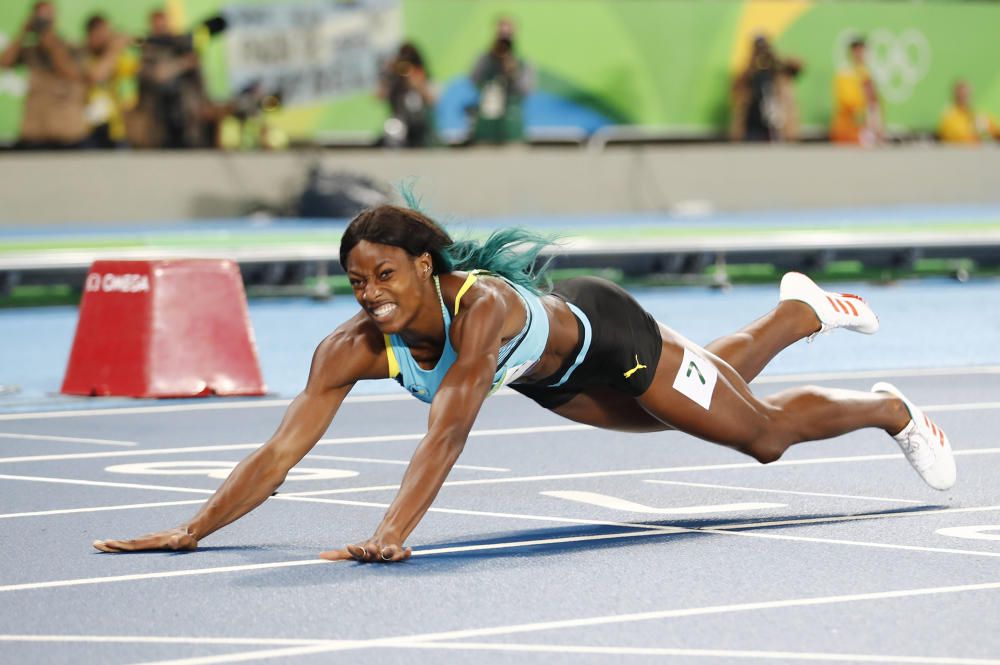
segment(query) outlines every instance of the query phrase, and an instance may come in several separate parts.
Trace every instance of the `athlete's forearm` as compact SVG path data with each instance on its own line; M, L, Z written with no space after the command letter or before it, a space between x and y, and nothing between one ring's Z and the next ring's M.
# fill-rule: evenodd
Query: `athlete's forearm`
M216 492L184 526L188 533L200 540L246 514L264 502L282 483L289 469L279 461L279 457L272 449L265 445L243 460L233 471Z
M459 440L449 440L429 435L419 445L403 478L400 489L377 530L375 535L402 544L415 528L435 499L450 471L464 448L464 437Z

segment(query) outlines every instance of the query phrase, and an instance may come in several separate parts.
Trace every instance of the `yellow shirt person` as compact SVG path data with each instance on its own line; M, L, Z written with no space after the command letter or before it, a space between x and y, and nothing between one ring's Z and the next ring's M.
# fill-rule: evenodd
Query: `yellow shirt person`
M870 145L882 139L881 111L875 84L865 63L865 41L857 36L850 42L850 65L838 71L834 81L834 107L830 130L830 141L837 143Z
M946 110L941 119L938 130L938 135L941 141L950 143L967 144L978 144L982 142L1000 138L1000 127L995 118L984 112L976 113L971 104L971 87L965 81L959 81L954 85L954 104Z

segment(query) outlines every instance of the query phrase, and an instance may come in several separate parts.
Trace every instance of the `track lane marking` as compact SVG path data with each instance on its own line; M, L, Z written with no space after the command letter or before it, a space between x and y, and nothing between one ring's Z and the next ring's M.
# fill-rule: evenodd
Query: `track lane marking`
M687 617L825 605L1000 589L1000 581L981 584L924 588L791 599L653 611L531 623L421 634L368 640L356 645L312 646L264 650L204 657L153 661L145 665L209 665L340 651L386 647L413 648L417 644L438 644L443 640L461 640L469 638L530 633L571 628L619 624Z
M696 471L740 469L746 468L767 469L783 466L903 459L902 453L780 461L765 466L756 462L659 468L561 474L453 481L447 481L442 485L447 487L490 484L625 476ZM82 480L63 478L0 474L1 479L101 486L193 493L212 494L216 490L169 486ZM398 491L399 484L281 493L277 497L313 497L379 491ZM955 456L979 455L1000 453L1000 448L956 450Z
M79 443L98 445L132 447L138 445L137 442L116 440L78 437L73 437L19 433L0 433L0 438L9 439L15 439Z
M0 420L23 420L167 413L258 408L271 408L288 406L292 399L262 399L233 402L186 404L135 407L106 408L0 414ZM1000 365L930 368L916 368L770 375L758 376L752 384L790 383L807 381L948 376L983 375L1000 374ZM344 403L371 403L401 401L412 402L412 396L404 393L379 394L348 396ZM508 388L497 391L494 396L508 396L519 394ZM995 402L996 406L990 408L1000 408L1000 402Z
M104 481L96 481L50 477L28 476L0 474L0 480L13 480L48 483L65 484L89 486L140 489L204 494L208 495L214 494L215 490L180 487Z
M705 657L724 657L758 659L781 659L850 662L876 662L927 665L1000 665L1000 660L989 659L922 656L897 656L818 652L704 649L660 647L557 645L523 643L457 642L426 642L408 641L383 646L390 648L416 648L430 650L464 650L594 654L605 655L651 655ZM368 646L364 642L356 640L275 638L193 637L160 636L0 634L0 642L61 643L177 644L188 645L255 646Z
M264 646L273 645L277 646L332 645L337 643L356 642L349 640L321 639L205 637L159 636L93 635L57 635L35 634L0 634L0 642L76 643L114 643L137 644L175 644L198 645L257 645Z
M721 489L768 493L821 497L840 498L912 504L923 504L923 501L893 498L864 496L830 493L809 492L788 490L771 489L713 484L678 481L672 481L657 479L645 479L644 482L658 484L698 487L714 489Z
M309 453L308 458L313 459L335 461L368 463L379 464L408 466L411 460L396 460L375 458L340 456L316 455ZM451 468L496 472L510 472L511 468L505 468L497 467L456 464Z
M430 650L447 650L502 651L532 653L566 653L592 655L620 655L731 658L763 660L794 660L803 661L882 663L924 665L1000 665L1000 659L992 659L922 656L893 656L889 655L763 650L706 649L659 647L607 646L588 646L584 645L472 642L459 641L455 642L413 642L389 645L393 648L414 648Z
M619 533L532 539L520 541L414 549L413 557L434 555L507 549L543 545L668 535L681 533L738 535L729 531L777 524L763 522L726 525L719 527L691 528L668 525L652 526L640 523L633 524L611 523L616 526L624 526L635 530ZM0 592L5 592L134 581L152 579L192 576L331 563L321 559L308 559L260 564L250 564L124 575L25 583L0 586ZM993 510L1000 510L999 506L898 513L887 513L819 519L829 521L843 521L857 519L868 519ZM966 554L993 557L1000 557L1000 552L919 548L923 551ZM798 521L786 520L779 524L813 523L820 520L809 518ZM780 534L759 534L777 539L804 540L799 537L786 537ZM547 518L554 522L565 521L563 517ZM911 546L899 546L900 549L916 549ZM354 502L350 505L366 505L361 502ZM857 544L845 540L843 544ZM838 543L832 540L820 542Z
M698 505L674 507L655 507L627 500L611 495L595 492L574 490L562 491L541 491L541 495L590 505L612 510L634 513L661 515L680 515L711 514L726 512L744 511L787 507L787 504L765 503L738 503L707 505Z
M264 441L252 443L149 449L128 451L77 453L0 458L0 464L45 461L55 461L125 457L154 456L164 454L186 454L198 452L216 452L240 450L252 450L264 445ZM591 426L578 424L567 424L563 425L541 426L474 430L469 434L469 438L496 436L507 436L597 430ZM325 438L318 441L316 446L341 445L360 443L418 441L426 437L426 432L392 435L379 435Z
M200 504L205 502L201 499L193 500L171 501L103 506L69 509L59 509L16 513L0 514L0 519L5 519L73 514L135 509Z
M446 481L442 486L449 487L478 485L592 478L617 477L699 471L706 471L740 469L758 469L765 470L791 466L895 460L904 460L903 453L888 453L884 454L811 458L796 460L782 460L765 465L755 462L747 462L669 467L649 468L527 476L453 481ZM298 496L320 496L338 494L397 490L400 485L386 485L294 492ZM958 450L953 452L955 456L999 454L1000 447L991 448Z

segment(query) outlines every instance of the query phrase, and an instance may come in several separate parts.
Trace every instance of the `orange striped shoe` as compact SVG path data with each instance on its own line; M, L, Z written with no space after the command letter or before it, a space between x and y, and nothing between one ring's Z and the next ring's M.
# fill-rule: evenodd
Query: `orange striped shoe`
M821 329L809 337L809 342L816 336L837 328L842 328L871 335L879 330L879 319L866 302L858 296L824 291L807 276L797 272L789 272L784 275L780 284L779 301L793 300L803 302L813 309L821 324Z
M888 393L903 401L912 419L903 430L893 436L910 463L928 485L939 490L946 490L953 486L956 480L957 471L950 442L945 433L917 407L911 402L894 386L886 382L879 382L872 387L870 391Z

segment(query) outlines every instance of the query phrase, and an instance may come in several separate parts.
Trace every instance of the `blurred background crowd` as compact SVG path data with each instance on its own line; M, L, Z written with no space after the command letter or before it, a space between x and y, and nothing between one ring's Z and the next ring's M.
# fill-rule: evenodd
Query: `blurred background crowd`
M493 14L475 36L490 32L471 59L456 63L460 49L438 43L445 37L466 45L473 36L424 29L434 12L423 17L407 3L379 0L344 2L200 3L202 16L177 4L96 2L75 27L62 18L60 3L45 0L22 6L19 22L11 25L11 5L6 10L0 67L15 72L24 85L0 85L0 133L6 120L9 144L19 149L107 148L283 148L293 144L349 142L394 147L416 147L584 138L622 126L645 127L651 139L770 142L811 140L868 146L915 138L974 144L1000 139L994 108L978 104L972 76L995 88L996 67L970 51L976 72L949 68L947 58L936 57L943 45L923 27L840 29L834 39L832 62L817 62L815 54L785 53L784 41L794 50L797 37L788 26L776 35L773 17L754 27L742 18L729 68L706 75L707 56L695 50L686 57L634 64L641 76L616 64L589 81L601 61L624 62L609 34L594 40L576 33L570 16L559 26L509 14ZM548 63L540 76L521 33L532 35L530 44L563 40L563 52L591 51L576 64ZM693 111L677 105L650 110L628 108L633 97L637 106L657 107L638 79L652 79L658 94L689 97ZM135 20L141 4L142 30L124 28L118 10ZM435 68L457 73L444 86L433 74ZM642 40L648 33L638 28L616 39ZM970 40L975 30L971 14L965 20ZM808 116L803 123L802 97L807 98ZM927 118L930 104L937 107L932 123ZM723 32L700 26L705 36ZM917 120L911 107L921 97ZM695 16L700 24L713 18Z

